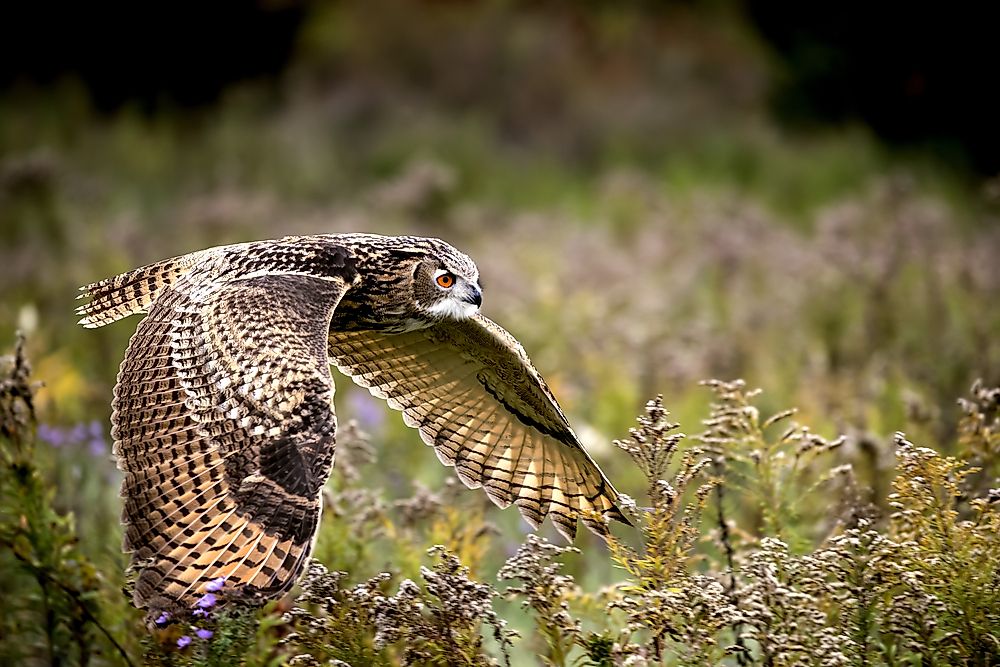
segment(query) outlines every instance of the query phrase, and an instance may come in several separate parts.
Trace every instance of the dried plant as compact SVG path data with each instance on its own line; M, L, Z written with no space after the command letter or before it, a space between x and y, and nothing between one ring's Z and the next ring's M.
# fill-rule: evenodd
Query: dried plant
M544 659L550 665L565 665L574 646L583 642L580 622L570 614L569 601L574 595L576 584L573 577L562 573L562 564L555 559L564 554L578 552L575 547L559 547L532 533L499 571L497 575L498 581L519 580L522 584L506 588L505 596L511 598L522 598L521 605L532 610L538 632L545 641L547 649Z
M347 568L352 563L372 559L371 554L385 535L391 522L388 514L389 508L380 490L361 484L362 468L376 463L376 452L369 435L362 430L354 420L349 420L338 435L335 466L330 481L323 490L324 510L321 520L324 526L314 555L333 568Z
M647 589L625 585L621 588L620 597L608 604L608 610L622 610L628 619L619 644L619 655L637 657L659 664L671 661L683 664L717 664L725 657L739 652L738 647L726 645L723 638L727 630L741 621L742 615L732 603L722 583L714 576L692 575L677 579L670 587Z
M438 559L433 568L421 567L424 588L408 579L403 581L395 595L375 598L374 619L376 630L374 642L377 649L392 644L401 644L401 662L405 665L427 664L442 665L491 665L497 663L484 651L482 630L488 627L501 651L505 664L510 666L509 651L513 634L492 608L492 601L498 594L491 586L470 579L468 568L463 566L453 554L438 546L428 552Z
M931 449L914 446L898 433L895 438L897 454L897 472L890 501L893 512L890 518L889 536L900 544L900 553L895 562L901 569L904 586L901 601L907 605L936 607L933 649L947 662L982 665L1000 663L1000 506L988 498L966 500L962 482L975 471L957 459L943 456ZM904 634L911 647L931 648L924 644L928 637L916 627L917 634ZM903 631L913 619L900 618L894 611L892 617L896 626Z
M973 519L961 520L961 483L971 470L958 461L915 446L897 434L898 468L890 501L894 509L888 534L879 533L866 519L828 540L827 544L811 553L793 555L785 544L773 538L763 538L758 549L747 555L741 569L743 584L738 591L742 613L743 636L754 655L764 664L877 665L911 664L915 659L926 664L995 664L1000 644L996 630L1000 616L1000 536L1000 513L984 498L968 502Z
M360 484L362 467L376 463L377 455L369 435L361 429L355 420L349 420L337 436L336 461L331 482L324 491L324 499L327 510L357 541L372 542L382 531L386 523L387 506L378 492Z
M391 577L389 573L382 573L350 588L342 588L341 583L346 576L345 572L330 572L318 561L312 560L301 584L302 592L293 608L284 613L283 619L289 626L290 632L282 641L289 655L302 661L308 656L314 659L327 661L338 660L351 664L392 664L381 647L376 647L374 641L375 609L377 601L384 596L384 590Z
M877 664L884 655L885 640L882 627L887 606L886 602L898 579L897 563L899 545L874 529L867 519L860 519L857 525L830 539L827 545L813 554L801 558L825 578L816 577L806 590L822 602L818 606L826 612L826 624L846 639L840 650L849 660L849 664L864 665Z
M676 472L668 478L668 468L678 453L678 444L684 435L673 432L680 426L669 421L669 415L662 403L662 397L658 396L646 404L645 414L637 419L640 427L630 429L630 439L616 441L616 445L628 453L644 475L652 507L647 511L640 511L630 499L624 499L625 509L636 521L643 540L643 549L637 552L620 540L612 538L609 542L613 560L646 589L661 589L669 586L685 573L689 555L700 535L698 519L713 485L701 478L710 461L696 449L682 452Z
M958 455L982 469L971 477L973 483L971 488L973 492L980 494L987 489L1000 486L1000 387L987 387L978 379L971 387L969 398L958 398L958 404L962 412L958 427Z
M284 654L299 664L311 664L310 659L352 665L432 664L445 665L491 665L497 663L485 649L482 631L488 628L503 657L504 664L509 665L509 649L514 635L491 607L497 593L491 586L471 579L467 568L452 554L442 547L433 547L427 553L436 561L431 568L421 567L422 586L409 579L403 579L394 595L386 590L392 575L384 572L349 589L340 586L347 573L329 571L316 561L312 562L302 584L302 593L283 618L291 631L282 640Z
M753 401L761 392L757 390L747 390L743 380L727 381L709 380L704 382L715 394L709 418L703 422L707 429L696 437L725 469L725 484L746 495L752 501L756 516L750 519L760 524L751 528L759 535L775 537L790 544L795 548L806 548L813 540L803 533L803 526L817 526L821 517L812 517L812 522L801 516L803 507L812 507L802 500L844 469L834 469L824 474L819 469L819 458L842 445L844 437L828 440L811 431L807 426L791 422L775 437L767 433L771 427L787 422L796 413L794 409L783 410L763 419Z
M762 665L850 665L845 649L852 639L839 628L827 624L823 597L815 592L824 590L825 578L823 570L811 559L793 555L785 544L776 538L766 537L761 540L759 548L750 554L741 569L747 582L739 592L743 617L744 637Z
M608 541L612 559L630 575L632 581L620 586L620 598L611 602L608 608L624 611L627 619L620 649L620 654L658 661L671 654L685 662L712 663L730 652L720 644L720 632L738 621L738 613L720 581L711 576L691 576L690 556L700 536L700 516L715 482L704 479L704 473L710 462L697 448L682 452L674 474L669 473L683 435L675 432L679 425L671 422L660 396L646 403L645 414L637 419L639 427L630 429L630 439L616 441L616 445L628 453L645 477L651 504L649 510L640 510L628 499L626 505L635 519L642 539L642 548L638 552L614 537Z

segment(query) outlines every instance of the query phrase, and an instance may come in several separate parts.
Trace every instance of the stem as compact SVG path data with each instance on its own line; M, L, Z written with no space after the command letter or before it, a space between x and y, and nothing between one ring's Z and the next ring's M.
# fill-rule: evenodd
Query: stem
M49 590L45 578L36 573L36 578L40 586L42 593L42 600L44 613L47 644L49 659L49 664L55 667L59 665L59 659L56 654L54 637L55 631L54 613L51 607L49 597Z
M736 594L736 586L734 556L735 552L731 542L728 526L724 512L724 487L723 476L724 472L722 458L720 457L713 460L713 466L716 471L716 475L720 482L716 485L717 505L717 518L720 531L720 538L725 551L727 567L729 572L729 580L725 590L735 608L739 608L739 600ZM737 662L742 667L750 664L748 657L748 650L741 635L742 623L735 623L733 627L735 643L740 650L737 654Z
M771 459L771 448L763 439L762 435L758 432L757 440L760 444L760 457L758 465L758 473L760 477L762 505L762 513L764 521L765 530L779 539L783 539L781 510L778 493L773 475L773 465Z
M33 573L42 588L47 617L49 613L47 583L53 584L64 592L69 598L82 612L86 619L94 625L107 639L118 652L127 665L134 667L134 663L130 659L127 652L124 648L102 624L94 615L80 597L78 591L64 584L48 573L34 566L14 550L12 544L2 541L2 546L8 547L14 555L26 565ZM49 661L54 665L58 663L54 659ZM50 635L50 652L51 650L51 633Z
M69 598L77 605L89 622L90 622L102 633L118 652L129 667L134 667L134 663L130 659L125 649L93 614L84 602L79 597L79 593L69 587L54 579L51 580L66 593Z
M553 625L545 623L544 628L544 632L548 639L549 649L549 657L552 664L561 667L565 667L566 661L566 656L560 631Z

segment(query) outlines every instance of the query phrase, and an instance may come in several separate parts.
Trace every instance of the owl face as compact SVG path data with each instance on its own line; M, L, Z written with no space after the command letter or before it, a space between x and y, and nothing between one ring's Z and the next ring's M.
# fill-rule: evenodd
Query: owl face
M448 246L449 252L440 252L430 253L416 262L412 272L412 292L414 308L422 319L433 321L445 319L465 319L473 316L482 304L482 293L479 281L478 271L471 259Z
M337 308L331 322L331 329L344 331L363 329L396 332L423 329L443 320L467 319L477 312L482 302L482 294L477 266L469 257L439 239L412 237L388 237L369 235L341 235L336 237L338 242L350 245L356 254L369 256L359 264L360 287L346 293Z

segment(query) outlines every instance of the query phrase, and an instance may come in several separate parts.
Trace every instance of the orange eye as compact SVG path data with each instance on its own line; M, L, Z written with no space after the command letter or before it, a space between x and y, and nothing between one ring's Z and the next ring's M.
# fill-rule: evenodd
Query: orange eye
M437 285L443 288L447 289L452 287L455 282L455 278L453 274L446 272L436 277L436 281Z

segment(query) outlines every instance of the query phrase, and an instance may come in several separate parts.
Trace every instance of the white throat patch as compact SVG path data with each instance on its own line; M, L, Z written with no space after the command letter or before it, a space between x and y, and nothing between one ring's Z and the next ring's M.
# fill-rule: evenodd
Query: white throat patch
M434 316L458 320L470 319L480 308L474 304L455 298L449 297L442 300L427 309L426 312Z

